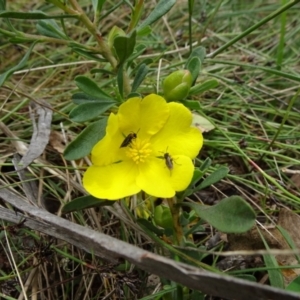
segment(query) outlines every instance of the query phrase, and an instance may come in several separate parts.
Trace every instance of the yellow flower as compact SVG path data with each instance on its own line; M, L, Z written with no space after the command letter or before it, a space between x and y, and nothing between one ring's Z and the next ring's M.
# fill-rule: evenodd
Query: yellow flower
M88 192L95 197L106 199L115 200L138 193L142 190L148 194L157 197L173 197L176 191L182 191L186 189L191 181L194 169L192 159L196 157L203 144L203 137L199 130L191 126L192 120L192 114L184 105L172 102L168 103L160 96L152 94L142 99L137 97L129 99L119 107L118 113L109 116L105 137L95 145L92 151L92 164L85 173L83 179L83 185Z

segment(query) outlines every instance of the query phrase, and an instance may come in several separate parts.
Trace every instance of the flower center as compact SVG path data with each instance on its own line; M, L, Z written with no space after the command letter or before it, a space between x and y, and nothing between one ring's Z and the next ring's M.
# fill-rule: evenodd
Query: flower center
M147 141L136 138L137 139L132 140L130 144L130 147L127 148L126 155L133 160L136 164L143 163L148 156L149 156L152 151L150 147L150 143Z

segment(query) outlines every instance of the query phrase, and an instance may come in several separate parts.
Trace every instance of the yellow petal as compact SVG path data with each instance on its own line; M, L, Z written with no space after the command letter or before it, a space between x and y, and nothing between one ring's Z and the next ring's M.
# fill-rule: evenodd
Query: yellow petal
M101 167L95 166L90 166L84 174L83 179L83 185L87 192L95 197L103 199L113 200L117 200L137 193L141 190L136 184L136 180L138 169L133 163L129 162L122 162L106 166Z
M97 166L103 166L115 163L116 162L127 159L124 148L119 148L124 138L119 129L118 118L115 114L111 114L108 119L105 137L101 140L93 147L92 152L92 163Z
M167 120L169 115L169 107L164 98L154 94L151 94L142 99L137 97L129 99L121 105L119 109L118 114L120 129L123 134L127 135L131 132L138 133L138 136L142 138L142 139L146 139L150 136L155 134L163 127Z
M194 168L192 161L189 157L179 155L171 158L172 160L172 168L170 169L167 165L165 159L159 158L154 157L148 160L147 163L140 166L140 173L137 179L137 183L141 189L150 195L157 197L173 197L176 191L182 191L187 188L191 181L193 176Z
M192 115L190 111L183 105L175 102L171 102L167 104L170 108L170 114L169 118L167 122L162 129L156 135L151 138L151 142L153 149L155 149L157 155L162 155L162 152L167 152L174 156L175 155L183 155L187 156L191 158L195 158L198 154L203 144L203 137L200 131L194 127L191 127L192 119Z
M174 155L173 157L172 155L173 163L173 168L171 172L171 183L174 190L178 191L182 191L186 189L189 185L192 179L194 172L194 165L192 161L189 157L181 155Z

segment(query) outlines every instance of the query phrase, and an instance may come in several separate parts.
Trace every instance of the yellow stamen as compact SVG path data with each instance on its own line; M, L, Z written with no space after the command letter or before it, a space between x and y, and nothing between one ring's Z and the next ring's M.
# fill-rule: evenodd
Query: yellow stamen
M145 162L145 159L149 156L152 151L150 145L151 144L147 141L137 138L132 141L131 142L130 147L127 148L126 155L129 157L137 164Z

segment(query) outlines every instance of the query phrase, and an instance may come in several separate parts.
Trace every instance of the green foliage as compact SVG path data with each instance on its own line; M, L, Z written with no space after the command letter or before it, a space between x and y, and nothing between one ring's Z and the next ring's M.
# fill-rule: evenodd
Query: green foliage
M284 288L284 279L276 259L273 254L264 254L263 256L265 264L268 269L268 273L271 286L277 287L280 288ZM258 231L263 242L267 250L271 250L267 242L264 237L261 233L259 229L258 230Z
M87 126L67 147L64 152L64 157L68 160L75 160L83 157L89 155L94 145L100 140L104 137L107 123L107 118L102 118L102 119Z
M213 206L208 206L200 205L196 203L184 203L183 206L188 206L195 210L195 211L199 217L206 221L214 227L222 232L229 233L240 233L245 232L249 230L254 226L255 222L256 215L254 211L250 205L244 200L238 196L232 196L222 200L217 204Z
M215 79L211 79L196 85L190 88L189 95L196 95L204 93L204 92L217 87L219 84L219 82Z
M138 31L140 31L146 27L152 24L158 20L163 16L175 5L176 1L177 0L160 0L157 4L154 9L150 14L143 22L138 28Z
M92 2L93 7L94 11L99 13L100 12L101 12L103 5L106 1L107 0L91 0Z
M124 36L117 36L114 40L113 45L117 55L118 59L120 65L124 64L125 62L131 55L133 53L136 42L136 31L133 31L128 37Z
M109 109L115 105L115 102L111 101L103 101L105 102L91 103L85 103L81 104L72 110L69 115L72 121L77 122L85 122L97 118L107 111Z
M74 199L71 201L65 204L62 208L62 213L66 214L67 213L78 211L90 208L97 207L112 205L114 204L114 201L108 200L99 199L94 197L90 195L86 196L85 196Z
M68 39L68 38L65 34L60 28L54 20L39 20L36 26L38 32L42 35L60 39Z
M172 228L173 226L172 215L169 207L167 207L163 205L159 205L155 207L154 212L154 220L157 225L163 228Z
M297 277L291 282L289 284L286 288L286 290L291 291L297 292L300 293L300 276Z
M205 188L216 183L227 176L229 169L226 167L220 167L211 174L206 178L196 187L195 191L197 191Z
M142 63L139 67L136 73L136 75L133 82L131 92L135 92L143 81L147 75L149 71L149 69L146 64Z
M19 63L8 70L2 74L0 76L0 88L6 80L16 71L22 69L26 64L32 51L36 44L36 42L32 44L28 50L25 55Z
M98 84L94 81L85 76L80 76L82 75L75 77L75 82L78 88L86 94L92 97L103 100L108 100L113 101L112 98L101 89L99 88Z

